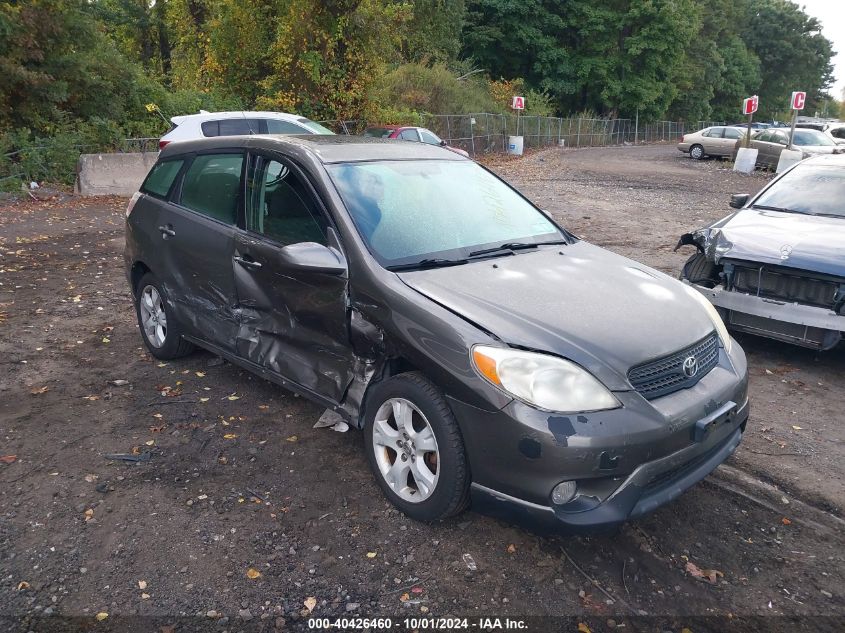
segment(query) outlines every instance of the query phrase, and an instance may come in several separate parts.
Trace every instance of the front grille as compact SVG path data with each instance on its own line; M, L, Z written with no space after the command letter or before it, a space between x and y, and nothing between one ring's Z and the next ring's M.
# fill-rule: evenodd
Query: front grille
M632 368L628 373L628 378L632 386L647 399L653 399L694 385L718 363L718 338L715 332L703 340L689 347L665 357ZM684 372L683 363L690 358L695 358L697 369L693 376L689 376Z
M777 267L744 263L734 265L731 277L731 290L768 298L827 308L834 310L840 283L831 279L822 279L810 277Z

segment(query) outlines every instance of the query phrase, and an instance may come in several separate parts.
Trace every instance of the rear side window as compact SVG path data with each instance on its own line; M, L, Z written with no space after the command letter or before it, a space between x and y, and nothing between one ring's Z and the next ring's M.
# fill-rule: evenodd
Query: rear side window
M830 134L834 137L840 139L845 139L845 127L839 127L841 128L837 128L830 130Z
M419 142L420 140L416 130L414 129L407 129L400 132L399 138L410 141L414 141Z
M263 121L258 119L235 118L212 121L206 121L201 124L201 128L204 136L209 137L224 136L257 134L266 132L266 127L262 131L262 125Z
M181 205L209 217L231 225L236 223L243 159L243 154L213 154L197 156L185 174L181 196Z
M169 191L185 160L171 160L167 161L158 162L152 169L145 180L141 188L142 192L161 197L167 197Z
M742 137L742 133L739 129L733 128L726 128L724 134L724 138L729 139L738 139Z

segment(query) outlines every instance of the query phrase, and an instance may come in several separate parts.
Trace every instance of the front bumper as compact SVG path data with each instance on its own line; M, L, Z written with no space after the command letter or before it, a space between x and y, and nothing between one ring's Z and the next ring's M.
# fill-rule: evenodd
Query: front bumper
M463 432L473 478L472 495L474 509L541 530L585 531L614 526L643 515L672 500L706 476L734 452L741 439L749 413L746 360L742 351L736 344L730 356L721 347L719 364L693 386L647 402L637 392L615 392L623 406L616 410L570 416L545 413L515 400L498 412L481 411L457 401L449 401ZM566 505L554 505L550 493L559 482L576 480L579 494Z
M734 329L764 336L816 349L829 349L837 344L841 338L841 332L845 332L845 315L841 315L827 308L789 302L726 290L722 287L708 288L693 284L689 285L706 297L714 305L727 311L726 324Z

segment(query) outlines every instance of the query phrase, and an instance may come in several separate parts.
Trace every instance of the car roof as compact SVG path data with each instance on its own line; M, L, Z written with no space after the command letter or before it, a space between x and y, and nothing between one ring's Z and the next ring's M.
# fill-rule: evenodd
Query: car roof
M821 155L815 155L803 160L798 163L800 165L829 165L837 167L845 167L845 154L823 154Z
M226 111L222 112L203 112L195 114L174 116L170 119L174 124L179 125L183 124L187 121L200 121L217 120L238 118L269 118L290 121L297 121L306 117L289 113L265 111Z
M324 164L365 161L390 160L439 160L464 161L468 159L454 152L439 146L420 143L399 142L395 140L363 136L331 135L251 135L216 137L171 142L161 151L160 158L170 158L189 153L242 148L288 151L290 153L308 153Z

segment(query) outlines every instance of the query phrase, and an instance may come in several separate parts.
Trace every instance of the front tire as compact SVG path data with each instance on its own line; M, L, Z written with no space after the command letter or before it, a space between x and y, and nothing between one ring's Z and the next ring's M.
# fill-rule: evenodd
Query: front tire
M161 284L152 273L146 273L139 282L136 291L135 305L138 322L142 337L147 348L154 357L163 360L170 360L185 356L194 351L194 346L183 338L180 326L173 315L167 296Z
M703 146L697 144L690 147L690 157L696 160L700 160L704 158L705 154Z
M385 495L394 505L411 518L422 521L442 520L460 513L468 506L470 475L462 438L457 422L441 391L420 373L415 372L397 375L373 386L367 397L364 434L367 457L376 480Z

